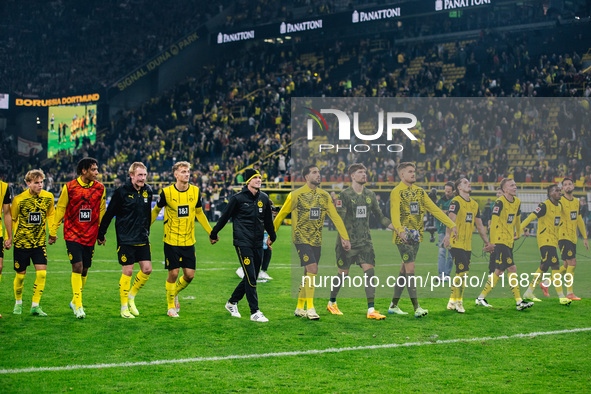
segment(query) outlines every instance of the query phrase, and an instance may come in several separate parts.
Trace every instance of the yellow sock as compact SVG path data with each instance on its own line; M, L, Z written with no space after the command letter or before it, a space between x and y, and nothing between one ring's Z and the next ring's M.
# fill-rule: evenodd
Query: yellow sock
M491 275L488 276L489 279L488 279L486 284L479 297L480 298L485 298L495 286L500 278L496 273L492 273L492 283L491 280Z
M81 274L81 292L83 291L86 283L87 277L88 276L82 276Z
M73 294L73 302L77 308L82 306L81 295L81 274L79 273L72 273L71 277L71 281Z
M1 283L2 274L0 272L0 281Z
M459 300L463 300L463 297L465 289L466 283L465 284L466 280L465 278L468 278L469 271L465 271L467 272L462 273L462 283L459 289Z
M568 280L564 279L565 283L567 284L567 294L573 294L574 276L574 274L575 266L568 266L566 270L566 273L571 275L572 276L568 277ZM570 286L568 286L569 282L570 284Z
M167 280L165 283L166 293L167 303L168 309L171 309L175 307L174 298L175 300L175 283L169 283Z
M305 282L306 290L305 289L306 295L307 309L311 309L315 307L313 301L315 289L313 281L316 276L316 274L307 273L306 275L309 279L308 278Z
M187 282L184 278L184 276L181 276L177 282L176 282L174 290L174 294L175 296L178 295L179 292L183 290L188 286L189 282Z
M516 272L513 272L508 274L508 276L509 284L513 283L517 283L517 285L515 286L510 286L510 288L512 292L516 302L518 303L522 301L519 284L518 280L519 280L518 276Z
M131 282L131 278L130 276L122 275L119 282L119 289L120 293L121 305L127 307L128 301L129 290Z
M32 301L34 303L39 303L44 289L45 288L46 278L46 270L38 270L40 271L36 271L36 277L33 288L34 290Z
M561 265L559 271L560 275L564 275L568 270L568 268L563 265Z
M554 286L556 290L557 294L559 298L563 298L564 296L562 285L562 278L560 275L560 270L552 270L552 283Z
M450 301L455 302L457 302L460 294L459 287L455 286L454 281L452 281L450 300ZM460 275L456 274L456 277ZM457 279L456 282L457 284Z
M298 297L298 300L296 308L298 309L302 309L305 308L306 299L305 294L306 294L305 289L306 289L305 286L300 285Z
M23 289L24 287L24 282L25 274L19 274L17 273L14 280L13 287L14 285L15 300L22 300Z
M534 279L532 283L529 286L529 290L532 294L533 293L536 287L539 282L539 279L543 277L542 276L544 272L539 268L538 267L535 274L539 274L539 276L535 275L534 274Z
M129 295L133 298L137 295L138 291L143 287L149 278L149 275L144 274L142 271L139 271L136 276L134 283L130 291Z

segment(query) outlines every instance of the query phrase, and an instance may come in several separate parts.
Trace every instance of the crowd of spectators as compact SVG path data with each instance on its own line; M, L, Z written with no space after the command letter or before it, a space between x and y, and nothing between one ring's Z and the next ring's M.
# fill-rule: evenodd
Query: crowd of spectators
M126 171L131 161L142 161L148 165L151 182L158 186L173 181L169 169L175 161L187 160L194 164L194 183L213 196L223 196L228 187L240 180L239 171L250 165L258 166L268 184L297 179L290 169L301 168L303 163L291 157L290 97L417 97L440 96L471 97L536 97L562 95L562 83L570 83L564 95L581 97L589 94L581 88L590 82L588 75L582 74L582 63L577 52L532 56L531 35L484 33L479 39L463 48L458 42L453 56L441 50L441 45L427 44L395 46L392 40L382 51L371 51L368 40L307 43L289 46L260 45L220 58L198 78L186 82L133 110L119 114L94 146L84 139L74 152L63 151L52 161L44 164L54 185L73 178L75 163L84 156L96 157L101 164L101 181L118 183L126 180ZM475 106L469 111L440 107L425 107L418 142L398 141L406 147L401 155L375 154L367 163L371 182L396 181L395 166L401 160L419 161L419 180L429 182L442 182L463 175L475 182L496 182L499 177L512 176L523 182L553 181L554 177L568 175L591 186L590 167L591 137L581 121L589 118L588 106L560 106L557 117L559 127L549 127L550 107L495 106L497 112L491 117L487 109ZM346 179L345 170L352 156L342 152L313 158L323 167L326 180L338 182ZM440 61L477 70L478 79L467 77L452 84L445 82ZM519 146L520 154L536 155L535 165L511 166L508 153L511 145ZM41 164L34 158L20 167L4 159L9 179ZM410 75L408 65L418 56L425 57L425 64L417 74ZM311 63L302 61L304 53L316 55L319 60ZM3 158L12 156L8 144L2 144ZM552 33L543 36L551 41Z

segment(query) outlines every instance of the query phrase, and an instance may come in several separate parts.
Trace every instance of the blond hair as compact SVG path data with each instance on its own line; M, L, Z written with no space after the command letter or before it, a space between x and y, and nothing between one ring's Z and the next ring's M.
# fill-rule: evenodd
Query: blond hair
M416 171L416 166L414 163L410 162L401 162L397 167L397 172L399 172L403 170L408 167L413 167Z
M130 175L135 174L135 173L138 168L142 168L146 170L147 170L147 168L143 163L139 162L133 162L129 168L129 173Z
M175 163L172 168L172 172L174 173L175 172L181 167L186 167L190 169L191 167L190 163L186 161L182 161Z
M45 175L42 169L35 169L27 172L25 176L25 180L27 183L30 182L37 180L39 178L45 179Z

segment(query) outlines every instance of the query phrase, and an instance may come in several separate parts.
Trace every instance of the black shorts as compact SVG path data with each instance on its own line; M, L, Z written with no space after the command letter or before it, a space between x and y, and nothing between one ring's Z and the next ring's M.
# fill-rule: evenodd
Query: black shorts
M515 265L513 259L513 254L512 249L506 245L500 244L496 244L494 252L495 256L495 269L500 269L498 270L505 271L510 267Z
M4 258L4 241L3 237L0 237L0 258ZM1 230L1 226L0 228Z
M34 265L47 265L47 258L46 247L26 248L20 248L14 247L14 271L19 272L25 271L32 261Z
M562 261L576 258L576 244L575 244L568 240L559 240L558 244L561 254Z
M80 262L82 262L84 268L90 268L92 264L92 260L94 252L94 245L90 246L81 244L77 242L73 241L66 241L66 246L70 263L73 264Z
M456 267L456 274L460 274L469 271L470 262L471 260L471 251L467 251L459 248L451 248L450 252L454 263Z
M165 266L168 271L173 270L181 268L193 269L194 271L196 268L195 245L187 246L175 246L164 243Z
M352 264L356 264L360 266L363 264L367 264L371 265L375 267L375 253L373 247L371 243L365 246L359 248L351 249L350 251L346 252L340 243L336 245L335 252L336 252L337 266L340 269L344 270L348 270Z
M132 265L137 262L142 261L151 261L151 251L150 244L140 245L142 246L126 245L120 245L117 250L119 262L120 265L124 266L128 265Z
M321 253L321 246L312 246L308 244L296 244L296 249L300 258L301 266L306 266L314 263L318 264L320 259Z
M541 264L543 271L547 271L550 266L554 269L559 269L559 260L557 252L556 247L552 246L543 246L540 248L541 258Z

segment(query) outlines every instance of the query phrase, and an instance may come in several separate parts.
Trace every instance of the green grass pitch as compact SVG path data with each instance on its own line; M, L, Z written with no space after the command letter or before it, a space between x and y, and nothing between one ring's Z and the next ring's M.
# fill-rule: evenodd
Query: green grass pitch
M518 336L524 334L591 328L589 285L591 259L580 241L574 293L585 298L569 307L560 306L556 298L544 298L531 309L521 312L516 311L508 289L494 289L489 300L496 308L474 307L472 293L465 298L466 314L446 310L448 290L433 294L427 289L418 289L421 306L430 310L427 318L388 315L383 321L367 320L364 298L338 298L344 316L332 316L325 310L327 298L317 298L315 305L322 318L318 322L293 317L296 300L292 298L289 227L281 228L269 271L274 280L258 285L260 308L271 321L265 324L250 322L246 299L239 304L242 319L231 318L223 306L239 279L235 273L238 263L232 243L230 224L220 233L221 242L211 247L202 228L196 228L198 269L195 280L180 294L181 318L173 319L166 315L161 221L155 224L151 235L154 273L135 299L141 315L134 320L120 319L118 284L121 271L116 259L113 225L105 247L96 246L95 259L83 296L87 319L77 321L67 305L71 298L70 269L63 240L48 248L49 260L47 282L41 304L49 315L46 319L29 315L35 271L30 266L25 281L22 316L12 315L13 287L12 251L6 251L0 293L0 392L176 392L267 391L390 392L394 391L587 392L591 389L591 331ZM391 241L392 232L374 231L378 273L397 274L400 258ZM539 256L535 239L517 241L515 258L519 273L535 273ZM437 272L437 247L427 241L422 244L417 261L417 274ZM320 275L334 274L334 232L326 231ZM472 274L481 275L486 268L485 257L473 257ZM98 364L112 364L90 369L79 368L41 371L23 369L44 367L90 366ZM385 298L376 299L376 309L387 312L391 290L387 289ZM406 290L400 305L403 310L413 312ZM312 350L340 349L362 347L343 351L301 353ZM475 235L475 250L483 243ZM357 275L362 271L353 266L350 274Z

